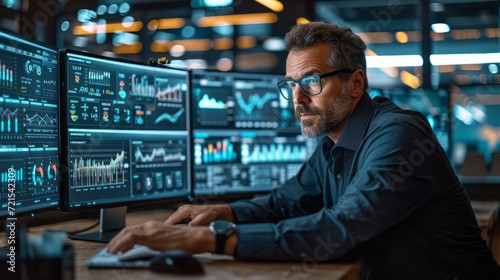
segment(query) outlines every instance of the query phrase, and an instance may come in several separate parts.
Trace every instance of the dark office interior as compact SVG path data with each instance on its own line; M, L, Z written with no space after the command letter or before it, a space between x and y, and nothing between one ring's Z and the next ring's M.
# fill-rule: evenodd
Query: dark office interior
M471 201L484 237L498 262L500 258L500 66L500 0L469 1L465 0L222 0L218 1L200 0L0 0L0 32L8 34L0 38L0 51L9 42L40 44L45 59L54 61L53 66L25 61L0 52L0 111L1 119L0 146L2 184L6 184L9 168L25 170L15 178L23 183L21 190L51 200L37 205L38 198L18 207L19 218L30 226L43 227L49 224L79 219L92 220L80 226L95 226L94 221L104 222L100 208L122 206L129 201L128 211L174 209L183 203L207 203L226 202L267 193L293 176L312 153L317 143L301 136L299 126L293 117L293 104L281 101L274 85L284 77L287 56L283 36L294 25L317 20L348 26L367 44L366 55L370 97L386 96L402 108L419 111L426 117ZM41 97L22 99L33 103L22 112L26 136L17 136L19 110L10 100L17 99L12 80L26 71L26 78L20 79L21 84L35 87L28 78L37 67L53 75L41 81ZM48 151L48 155L32 154L23 162L23 151L16 155L12 149L32 148L18 144L28 139ZM2 186L0 224L7 225L7 186ZM40 119L47 125L41 133L45 140L36 140L31 117ZM72 112L98 103L98 118ZM96 86L82 89L79 83L85 77L94 77ZM109 176L87 179L89 167L95 172L111 172ZM127 183L132 197L116 200L110 195L124 193ZM104 178L121 187L101 190ZM234 96L224 95L233 86L232 81L241 81ZM98 129L109 129L107 115L118 132L105 132L101 135ZM94 192L107 193L102 200L92 201ZM38 114L36 104L44 103L45 118ZM221 90L205 87L211 83L220 83ZM107 95L116 97L118 101L106 103ZM119 84L119 90L108 92L112 84ZM206 108L219 109L217 114L208 114ZM114 71L123 75L105 80ZM250 84L260 91L254 95L249 89ZM166 60L167 67L150 68L162 63ZM121 169L108 169L118 161ZM89 188L88 196L80 192L84 187ZM159 137L171 137L165 145ZM169 79L151 78L170 74ZM134 133L142 133L145 138L138 139ZM124 93L129 86L135 94ZM71 114L57 111L58 106ZM192 94L181 99L183 92ZM56 78L55 68L62 72Z

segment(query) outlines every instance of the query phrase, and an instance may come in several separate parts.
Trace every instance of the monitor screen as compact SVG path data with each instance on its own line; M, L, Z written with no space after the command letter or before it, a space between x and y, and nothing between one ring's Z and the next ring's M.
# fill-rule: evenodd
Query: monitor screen
M415 89L407 88L391 88L387 89L372 89L369 94L372 98L378 95L388 97L397 105L403 109L407 109L417 111L421 113L427 118L440 144L449 157L451 157L450 116L450 97L448 89L442 88L435 89L427 88L419 88Z
M62 176L61 190L63 211L67 211L120 206L129 206L133 203L146 202L154 200L186 199L190 192L188 118L189 71L185 70L148 66L70 50L60 50L62 88L61 93L62 124L61 147L61 164L68 169Z
M465 182L493 182L498 183L500 179L500 148L500 85L493 85L477 85L455 86L450 87L453 119L453 162L460 175L468 177L461 179Z
M294 115L293 102L285 100L278 91L277 82L283 79L284 75L194 70L192 76L193 179L193 188L195 196L234 194L250 194L267 192L283 184L295 174L312 153L316 145L316 140L311 140L302 136L299 124Z
M58 59L56 49L44 45L38 42L24 39L16 35L5 32L0 32L0 170L2 182L0 188L0 216L13 216L51 209L57 209L59 203L58 180L58 124L59 120L58 111Z

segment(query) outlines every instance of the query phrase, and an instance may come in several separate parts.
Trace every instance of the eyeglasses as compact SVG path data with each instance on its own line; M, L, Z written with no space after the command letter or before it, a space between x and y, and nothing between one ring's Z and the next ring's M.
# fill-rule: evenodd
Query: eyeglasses
M328 77L337 75L343 73L352 73L356 70L348 69L340 69L338 70L320 75L312 75L303 77L296 80L284 80L277 83L280 92L283 97L287 100L293 100L293 92L298 84L300 88L307 96L315 96L319 95L322 91L322 86L321 79Z

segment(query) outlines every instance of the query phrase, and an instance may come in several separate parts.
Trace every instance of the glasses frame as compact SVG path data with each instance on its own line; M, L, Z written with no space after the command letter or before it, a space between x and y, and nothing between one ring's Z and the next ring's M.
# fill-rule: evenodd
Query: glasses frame
M357 70L351 69L340 69L334 71L319 75L308 75L300 78L296 80L290 79L279 81L277 84L281 96L287 100L293 100L293 95L292 93L292 98L288 98L282 91L281 88L286 86L291 89L293 94L293 89L289 85L290 82L295 82L293 83L298 84L302 92L308 96L312 97L313 96L318 96L322 91L322 84L321 79L341 74L342 73L349 73L351 74ZM302 80L308 78L310 78L313 77L319 80L320 86L320 90L319 92L315 94L311 94L305 90L302 84Z

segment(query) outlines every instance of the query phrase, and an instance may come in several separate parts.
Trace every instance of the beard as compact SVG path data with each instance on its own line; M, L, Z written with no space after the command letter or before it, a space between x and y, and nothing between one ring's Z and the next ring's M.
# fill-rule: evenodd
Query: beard
M301 124L301 131L304 136L310 138L316 138L326 134L339 131L347 120L352 110L352 101L347 83L343 83L339 97L330 106L325 112L316 107L310 105L304 104L297 105L295 109L295 114L297 119ZM300 113L305 113L319 115L320 119L317 125L314 124L314 120L308 120L300 121Z

